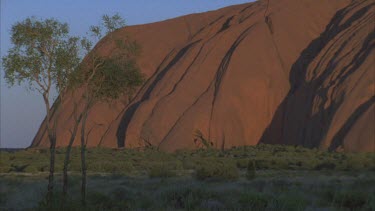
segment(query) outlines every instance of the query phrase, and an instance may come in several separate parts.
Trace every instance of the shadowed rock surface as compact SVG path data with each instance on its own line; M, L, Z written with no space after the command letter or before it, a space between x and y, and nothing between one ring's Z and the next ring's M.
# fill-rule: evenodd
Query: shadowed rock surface
M99 104L91 111L88 122L88 128L93 128L89 136L88 146L125 147L139 147L152 145L168 151L184 148L195 148L194 133L197 129L218 148L263 143L292 144L334 150L357 151L375 151L374 121L374 73L374 7L374 1L354 0L270 0L269 5L264 1L233 6L210 12L185 16L161 22L124 28L116 31L113 36L125 39L127 34L141 44L143 51L138 63L148 79L129 104L125 98L109 104ZM63 102L63 112L59 119L58 146L66 146L70 136L69 129L72 125L73 102L81 97L78 89L73 96ZM48 143L43 123L31 147L48 147ZM111 45L109 39L103 39L95 50L103 54L111 54Z

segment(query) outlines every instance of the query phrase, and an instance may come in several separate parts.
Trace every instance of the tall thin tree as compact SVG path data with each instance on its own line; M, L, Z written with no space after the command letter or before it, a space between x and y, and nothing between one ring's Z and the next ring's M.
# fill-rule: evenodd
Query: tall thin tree
M92 107L99 102L109 102L122 96L126 97L132 94L136 88L142 84L144 79L136 63L136 59L140 52L140 46L134 41L127 36L123 39L115 39L112 32L123 26L124 28L125 21L117 14L111 17L107 15L102 16L102 25L90 27L90 34L94 41L87 38L82 40L82 45L87 52L80 74L81 83L83 88L83 99L85 103L82 113L81 134L81 155L82 177L81 192L82 204L85 205L87 176L86 173L87 168L86 165L85 154L89 136L92 129L87 130L86 125L89 113ZM97 51L92 49L93 43L103 38L103 31L106 36L107 41L112 42L115 46L110 55L106 56L100 55Z
M66 23L62 23L54 19L49 19L41 20L31 17L24 20L13 25L11 31L11 41L13 45L6 55L2 58L6 81L11 86L22 83L26 84L28 89L35 90L41 94L45 105L46 117L45 122L50 145L50 163L47 193L47 203L50 203L53 195L54 183L55 159L56 137L57 120L61 107L61 102L65 95L64 95L67 85L67 78L71 71L75 69L79 63L79 59L74 50L77 43L78 39L69 35L69 28ZM58 97L51 109L52 91L56 90Z

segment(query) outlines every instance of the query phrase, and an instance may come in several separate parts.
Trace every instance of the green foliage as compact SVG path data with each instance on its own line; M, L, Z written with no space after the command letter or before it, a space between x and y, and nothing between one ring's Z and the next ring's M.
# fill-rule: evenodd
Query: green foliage
M28 84L28 88L32 90L36 89L42 94L48 95L53 84L58 92L66 88L68 75L77 67L80 61L78 54L78 38L69 36L69 26L65 23L61 23L54 19L39 20L33 17L24 19L24 21L18 22L12 26L11 34L12 48L8 51L7 55L2 58L3 65L5 72L4 76L7 83L11 85L24 83Z
M334 170L336 166L334 163L327 161L328 162L323 162L316 165L314 169L317 170Z
M246 178L249 180L254 179L256 176L256 170L255 161L250 160L248 163L246 174Z
M196 178L200 180L210 179L219 180L235 180L239 178L239 172L236 166L233 162L229 162L217 160L213 160L211 161L207 160L205 161L200 163L196 169Z
M136 64L135 60L120 59L108 58L109 59L102 58L98 58L98 60L94 63L93 67L97 67L97 65L101 66L95 70L93 69L84 69L82 77L83 84L87 82L88 93L91 98L95 101L107 101L118 98L123 95L132 94L136 88L143 83L143 76L140 71Z
M121 16L117 13L111 17L107 15L103 15L102 18L103 24L106 29L107 29L107 33L111 33L111 32L115 31L115 30L125 26L125 20L121 18Z
M240 158L236 160L236 164L239 169L247 169L249 162L249 160L245 158Z
M174 153L168 153L160 151L154 148L148 148L143 150L125 149L88 148L87 159L88 171L93 172L107 173L130 174L140 172L144 172L148 173L154 165L158 167L165 165L173 172L177 172L184 170L191 172L203 167L208 171L213 172L208 169L222 168L220 166L229 166L237 171L244 171L245 175L251 175L252 169L251 163L255 163L256 171L273 170L301 170L324 171L372 171L375 165L373 161L375 157L372 153L328 153L322 154L318 151L303 148L283 147L285 151L280 151L272 155L274 146L249 146L247 147L239 147L223 151L213 149L205 150L201 149L197 150L181 150ZM10 153L6 152L0 152L1 160L0 171L6 173L10 171L15 173L20 166L27 165L22 172L48 172L48 163L49 151L40 149L29 149ZM79 148L73 148L71 154L70 171L79 172L81 167L80 158L80 152ZM57 149L56 156L56 171L62 171L65 149Z
M111 173L116 174L128 174L133 171L134 171L134 167L131 162L124 161L120 162L112 161L111 160L107 161L99 162L101 161L96 161L88 160L87 165L88 170L91 172Z
M159 164L154 164L149 171L149 177L153 178L158 177L165 178L172 177L176 176L176 172L171 169L171 167L167 164L161 163L157 163Z

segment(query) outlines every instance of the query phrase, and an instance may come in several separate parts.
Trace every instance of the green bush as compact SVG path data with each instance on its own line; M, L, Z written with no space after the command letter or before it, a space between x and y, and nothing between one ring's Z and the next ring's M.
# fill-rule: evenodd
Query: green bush
M327 161L319 163L314 167L314 170L333 170L337 167L336 166L333 162Z
M236 162L237 167L240 169L247 169L248 165L248 161L249 163L248 159L238 159Z
M255 161L249 160L251 161L248 161L247 169L246 174L246 178L249 180L251 180L255 178L256 176L256 170Z
M199 164L199 165L196 169L196 178L200 180L210 179L227 180L235 180L239 178L239 172L236 166L233 162L227 162L223 161L216 161L206 162L208 161Z
M141 150L135 149L125 149L89 148L87 151L87 170L91 172L99 172L121 174L126 174L134 172L142 173L151 171L155 163L168 163L170 170L177 171L184 169L188 170L213 171L214 167L204 167L208 162L213 165L227 165L215 163L218 161L225 163L233 163L239 169L246 171L249 159L256 161L256 170L325 170L368 171L375 170L374 153L345 153L325 152L314 149L309 149L301 147L274 145L266 145L262 144L257 146L234 147L223 151L212 148L208 149L188 150L180 150L174 153L170 153L162 152L152 147ZM11 172L48 172L49 164L49 151L45 149L30 149L13 152L2 152L0 156L0 172L4 173ZM69 171L79 172L81 168L79 147L73 147L71 153L71 162ZM55 167L57 172L61 172L63 168L63 164L66 148L60 148L57 150Z
M168 165L168 163L161 163L157 164L154 164L150 169L148 173L149 175L149 177L153 178L158 177L163 178L172 177L176 176L176 172L171 169L171 166Z
M7 165L3 164L1 164L0 169L0 173L7 173L11 171L11 167Z
M191 158L184 158L182 162L183 169L187 170L191 170L196 168L197 162L195 159Z
M35 173L39 172L39 168L35 165L30 165L26 167L24 171L24 172L31 173Z
M88 160L87 163L87 170L91 172L100 172L107 173L122 174L126 174L130 173L134 171L134 167L132 163L127 161L110 161L106 160L104 161L92 160ZM79 169L76 169L76 171L80 171L80 166L79 164Z
M26 168L30 165L28 164L23 164L13 163L15 164L11 164L10 168L10 172L15 172L19 173L22 172L26 172Z

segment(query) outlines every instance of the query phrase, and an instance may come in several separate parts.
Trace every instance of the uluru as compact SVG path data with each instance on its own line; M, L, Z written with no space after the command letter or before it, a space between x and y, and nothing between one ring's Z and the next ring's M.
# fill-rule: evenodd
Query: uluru
M261 0L256 2L232 6L209 12L193 14L155 23L125 27L115 31L110 36L125 39L129 36L142 46L142 52L137 62L147 80L133 96L126 96L110 103L98 103L89 113L87 128L92 129L88 135L88 146L99 146L115 148L133 148L153 146L165 151L174 151L180 149L195 149L194 134L198 131L217 148L229 148L234 146L255 145L260 143L293 145L337 151L360 152L375 152L375 83L375 61L374 0ZM74 95L65 99L63 109L58 119L57 146L63 147L68 144L72 122L73 103L82 97L77 89ZM46 131L46 120L44 120L30 147L49 147L49 142ZM101 54L112 54L111 44L104 38L94 50ZM74 144L79 145L79 131Z

